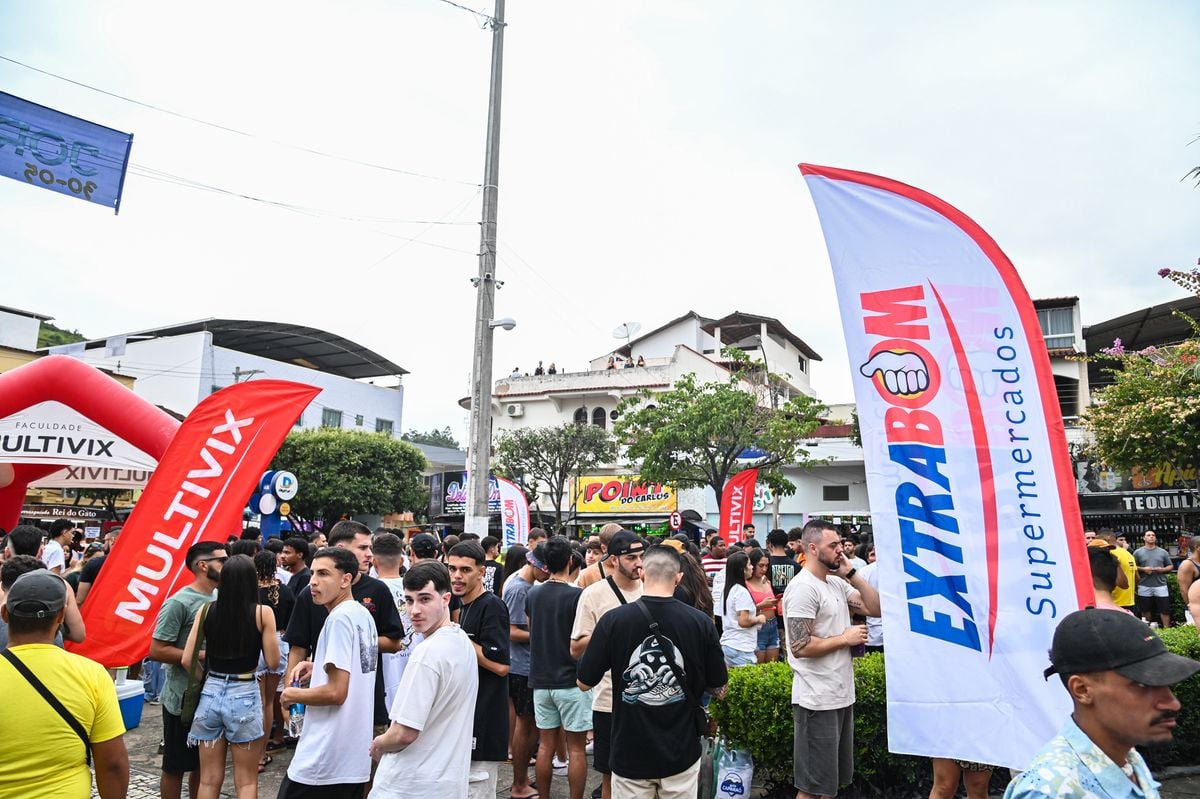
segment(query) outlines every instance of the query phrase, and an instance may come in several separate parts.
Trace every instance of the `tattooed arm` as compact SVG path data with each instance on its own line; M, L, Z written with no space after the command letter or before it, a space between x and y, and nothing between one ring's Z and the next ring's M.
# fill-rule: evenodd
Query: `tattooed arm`
M865 642L865 628L860 625L850 627L840 635L830 638L823 638L813 635L815 619L787 617L786 622L787 639L789 650L794 657L799 658L819 657L843 648Z

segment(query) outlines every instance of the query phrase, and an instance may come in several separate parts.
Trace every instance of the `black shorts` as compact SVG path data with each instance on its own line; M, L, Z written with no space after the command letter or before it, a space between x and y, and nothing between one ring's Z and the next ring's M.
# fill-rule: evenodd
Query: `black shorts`
M337 784L314 786L293 782L285 775L281 783L276 799L362 799L365 783L347 784Z
M163 752L161 769L164 773L179 774L199 770L199 748L187 746L189 727L184 725L179 717L170 713L164 705L163 710Z
M510 673L508 676L509 696L517 716L529 718L534 717L534 691L528 684L528 675L519 675Z
M592 715L593 721L593 769L602 774L611 774L610 760L611 756L611 738L612 716L610 712L593 711Z
M1169 596L1154 596L1138 595L1137 598L1138 607L1142 615L1152 614L1167 615L1171 614L1171 602Z

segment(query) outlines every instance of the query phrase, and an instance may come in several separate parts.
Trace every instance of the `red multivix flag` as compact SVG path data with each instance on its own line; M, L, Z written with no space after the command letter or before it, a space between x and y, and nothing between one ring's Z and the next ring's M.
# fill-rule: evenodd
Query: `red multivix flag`
M753 502L758 474L758 468L751 468L740 472L726 482L722 494L719 531L722 538L729 544L742 540L742 532L745 525L752 523L753 517Z
M82 609L88 638L70 649L112 668L133 664L146 656L159 609L166 598L192 579L184 561L188 548L201 541L222 541L241 530L243 508L262 474L299 415L321 389L288 381L264 380L233 385L208 397L194 409L178 429L107 559Z

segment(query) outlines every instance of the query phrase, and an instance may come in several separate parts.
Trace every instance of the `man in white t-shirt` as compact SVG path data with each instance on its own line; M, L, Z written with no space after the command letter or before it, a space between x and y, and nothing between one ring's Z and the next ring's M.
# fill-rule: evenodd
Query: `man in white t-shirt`
M431 560L418 563L405 574L403 581L408 615L415 631L425 636L422 645L413 652L398 689L396 702L390 707L391 726L370 743L370 755L380 761L369 799L467 799L471 765L472 734L479 675L475 648L464 631L450 620L449 606L451 591L449 572L443 563Z
M41 558L47 569L56 574L63 575L67 569L66 553L72 541L75 528L74 522L66 519L58 519L53 523Z
M794 714L794 780L798 799L836 797L839 786L852 782L854 754L853 733L854 677L850 647L866 643L866 625L851 625L851 615L880 616L879 593L854 568L844 554L836 527L826 522L814 520L805 525L802 536L806 557L805 564L785 589L783 602L788 644L788 660L793 672L792 699Z
M310 586L313 602L330 611L317 642L313 660L299 662L288 676L289 685L280 696L284 709L298 703L306 706L304 729L278 794L279 799L309 799L315 797L346 799L360 796L371 775L370 748L379 636L370 611L353 599L351 587L359 571L359 558L348 548L332 547L319 550L313 558ZM308 688L293 687L293 683L311 680Z
M373 562L378 578L387 586L393 597L404 629L399 651L382 655L386 707L390 709L395 701L397 690L405 668L414 648L423 640L423 636L414 631L406 609L401 568L403 557L403 541L393 533L384 532L375 535L372 541Z

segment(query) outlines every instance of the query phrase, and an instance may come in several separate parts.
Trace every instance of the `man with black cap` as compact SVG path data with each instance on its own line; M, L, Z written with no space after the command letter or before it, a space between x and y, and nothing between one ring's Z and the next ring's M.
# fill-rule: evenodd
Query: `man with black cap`
M421 533L412 537L409 543L409 547L411 559L411 565L424 560L436 560L440 558L442 551L440 542L434 535L427 533Z
M1057 673L1071 696L1075 708L1057 737L1048 742L1029 765L1027 770L1009 786L1004 799L1025 799L1101 797L1151 799L1159 798L1158 785L1135 746L1170 741L1181 705L1169 687L1200 672L1200 662L1169 652L1159 637L1134 616L1090 607L1067 615L1055 630L1046 677Z
M55 633L63 622L67 588L62 578L43 569L21 575L10 588L1 614L9 626L9 646L3 653L6 662L0 663L0 695L5 696L5 712L0 715L0 796L89 796L91 787L89 765L94 762L98 792L102 799L126 796L129 778L129 760L123 737L125 730L113 682L102 665L54 646Z
M638 599L642 594L642 561L646 545L633 533L626 530L620 530L609 540L607 565L614 568L605 579L587 586L580 596L571 635L570 654L577 659L583 656L598 621L607 612ZM605 673L592 693L593 744L593 767L602 774L602 799L609 799L611 792L610 744L611 738L613 701L611 674Z

